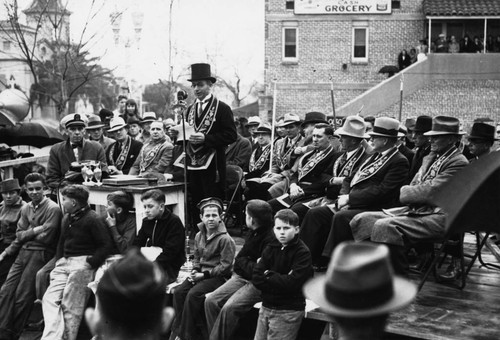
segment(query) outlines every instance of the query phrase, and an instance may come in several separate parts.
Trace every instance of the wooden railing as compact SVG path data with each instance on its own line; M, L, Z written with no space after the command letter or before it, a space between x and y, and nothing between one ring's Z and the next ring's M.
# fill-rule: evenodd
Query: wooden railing
M12 160L2 161L0 163L0 168L2 172L2 179L6 179L13 178L14 176L14 167L17 165L34 162L35 163L42 164L45 166L48 160L49 156L37 156L35 157L21 158Z

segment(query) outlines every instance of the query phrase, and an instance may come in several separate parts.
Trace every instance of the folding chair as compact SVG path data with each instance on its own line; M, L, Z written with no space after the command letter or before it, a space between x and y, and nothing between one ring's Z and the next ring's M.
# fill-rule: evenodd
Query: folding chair
M224 217L224 223L227 224L229 218L235 216L237 226L241 227L241 231L243 231L244 219L244 213L243 209L244 205L243 192L242 184L244 176L243 171L239 166L233 165L226 165L226 192L225 209L226 213Z

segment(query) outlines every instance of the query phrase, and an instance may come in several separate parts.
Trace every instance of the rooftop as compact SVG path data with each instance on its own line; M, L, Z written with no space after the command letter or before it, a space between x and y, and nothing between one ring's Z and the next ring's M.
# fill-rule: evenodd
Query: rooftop
M424 0L423 8L426 16L463 16L465 17L470 16L500 16L500 1L496 0Z

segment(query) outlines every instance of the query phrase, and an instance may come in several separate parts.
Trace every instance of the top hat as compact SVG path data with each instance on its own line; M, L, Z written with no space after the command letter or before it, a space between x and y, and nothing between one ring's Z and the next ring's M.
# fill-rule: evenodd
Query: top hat
M398 137L398 132L400 123L397 119L386 117L375 118L374 126L372 131L368 133L370 136L393 137Z
M254 133L257 134L267 134L271 135L272 130L271 129L270 125L266 123L260 124Z
M142 121L141 119L134 116L133 116L128 119L127 124L130 125L135 124L140 125Z
M495 136L496 130L494 126L485 123L479 122L473 124L470 134L468 135L468 139L479 139L489 141L493 141L498 140Z
M191 82L203 80L209 80L213 83L217 82L216 81L216 77L215 79L211 74L211 69L209 64L203 63L197 63L191 65L191 79L187 80Z
M124 119L120 117L115 118L111 119L110 124L110 128L106 131L110 132L113 132L121 129L127 126L127 123L125 123Z
M100 307L106 316L112 320L119 320L123 322L146 320L150 319L155 314L160 313L165 302L166 294L166 281L164 273L157 263L147 260L144 256L136 247L127 252L123 258L114 263L106 270L98 284L96 294L99 300Z
M426 115L422 115L422 116L417 117L414 128L412 129L414 132L418 132L423 133L430 131L432 128L432 117Z
M426 136L449 135L461 135L466 134L460 130L460 123L458 119L453 117L443 116L438 116L433 118L432 125L432 129L424 134Z
M305 118L305 119L302 124L302 126L305 126L307 124L311 124L324 123L328 124L328 122L326 119L326 115L320 112L318 112L312 111L314 112L310 112L306 113Z
M346 136L363 139L366 138L370 138L370 136L366 134L366 126L363 118L357 115L353 115L347 117L342 127L336 130L335 133L341 136Z
M92 115L89 119L87 125L86 130L89 130L101 128L105 126L105 124L103 124L100 117L96 115Z
M79 114L73 113L75 114L71 114L65 117L67 119L65 123L65 128L80 126L82 127L86 127L86 122L80 114Z
M252 116L248 118L248 122L244 125L247 126L251 126L260 125L261 121L260 117L258 116Z
M300 124L300 119L297 115L289 113L284 115L284 119L283 122L280 123L276 126L280 127L284 127L288 125L295 124Z
M304 285L305 296L320 306L326 313L337 316L360 318L386 314L392 311L403 307L411 302L416 295L417 289L415 285L406 279L394 276L387 246L373 243L347 241L337 246L333 254L326 275L314 278Z
M154 112L144 112L142 119L143 120L139 123L142 124L152 122L157 120L156 113Z
M220 199L216 197L210 197L202 200L198 203L197 208L201 211L207 206L211 205L215 205L216 206L222 211L223 211L223 201Z
M7 179L1 182L0 183L0 193L4 193L16 190L20 191L21 189L17 178L12 178L14 179Z

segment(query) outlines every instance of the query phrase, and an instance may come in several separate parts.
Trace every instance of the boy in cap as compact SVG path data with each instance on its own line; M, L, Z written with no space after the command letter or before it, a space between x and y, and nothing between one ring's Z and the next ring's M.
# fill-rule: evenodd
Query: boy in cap
M253 271L252 282L262 293L262 306L260 310L256 332L254 340L269 339L296 339L304 315L305 299L302 293L302 287L307 280L313 276L312 260L310 251L299 238L299 219L296 213L289 209L283 209L276 213L275 218L274 233L277 239L264 250Z
M410 303L416 295L417 291L416 286L408 280L395 276L390 263L388 247L365 242L357 243L351 241L341 243L334 251L327 273L311 280L303 287L305 296L320 306L335 322L339 329L339 339L350 340L368 339L373 340L383 339L386 322L390 312L402 308Z
M17 254L8 255L5 251L15 239L18 220L20 219L22 207L26 205L20 194L21 189L19 185L18 179L6 179L0 183L0 192L4 201L0 205L0 287L2 286L12 265L13 264Z
M176 314L172 334L183 340L200 338L204 329L199 329L197 321L204 320L204 308L205 294L211 292L221 286L230 276L235 254L235 242L228 233L221 217L223 210L223 202L218 198L211 198L203 199L198 206L201 213L200 217L202 222L198 224L199 232L195 235L193 269L190 276L179 286L174 289L173 303Z
M110 266L101 279L97 289L96 308L88 308L85 313L86 320L92 333L104 340L154 340L167 330L169 325L173 318L173 308L165 307L166 299L166 278L157 263L148 261L137 249L130 249L125 257Z

